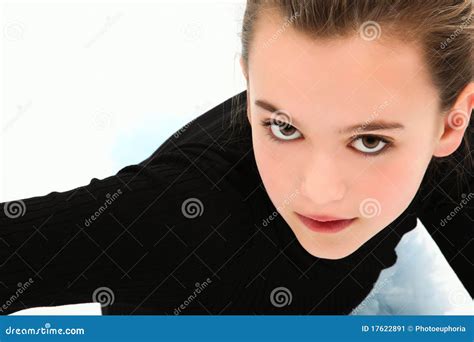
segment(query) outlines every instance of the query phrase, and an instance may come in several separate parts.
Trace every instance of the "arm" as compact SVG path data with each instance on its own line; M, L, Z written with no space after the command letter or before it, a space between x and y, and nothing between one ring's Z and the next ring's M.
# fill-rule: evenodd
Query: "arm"
M134 165L124 168L116 175L100 180L95 178L87 185L63 192L52 192L46 195L0 204L0 313L5 314L31 307L93 302L114 301L113 309L119 313L128 313L141 302L159 279L160 274L165 275L172 265L149 259L151 255L157 256L158 247L161 254L181 251L185 246L173 239L168 228L182 218L176 201L180 176L187 176L177 167L162 163L149 168Z

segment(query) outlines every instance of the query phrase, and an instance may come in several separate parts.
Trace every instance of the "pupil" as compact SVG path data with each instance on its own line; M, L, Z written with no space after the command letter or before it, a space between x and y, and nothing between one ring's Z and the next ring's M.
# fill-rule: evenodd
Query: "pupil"
M377 146L378 140L374 137L365 137L366 140L363 140L365 146L369 148L372 148ZM368 144L365 143L368 142Z
M285 135L291 135L292 133L293 127L287 123L282 123L284 124L280 126L280 131Z

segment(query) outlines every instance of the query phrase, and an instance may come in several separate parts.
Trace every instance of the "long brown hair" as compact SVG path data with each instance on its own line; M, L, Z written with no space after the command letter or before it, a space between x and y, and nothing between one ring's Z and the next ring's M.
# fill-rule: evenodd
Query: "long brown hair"
M317 39L328 39L347 36L366 30L368 35L378 33L373 31L381 28L385 36L394 37L410 42L416 42L420 47L433 83L439 91L439 113L446 116L460 93L474 78L474 56L473 47L474 35L473 0L247 0L241 31L242 57L246 69L248 65L249 51L252 45L256 21L268 10L277 11L285 21L291 20L292 28ZM430 177L435 177L441 172L456 170L459 181L465 180L469 183L474 169L471 154L471 143L474 133L472 114L461 145L452 155L442 158L433 157L427 172ZM232 126L242 126L246 119L246 109L240 97L235 97L232 104Z

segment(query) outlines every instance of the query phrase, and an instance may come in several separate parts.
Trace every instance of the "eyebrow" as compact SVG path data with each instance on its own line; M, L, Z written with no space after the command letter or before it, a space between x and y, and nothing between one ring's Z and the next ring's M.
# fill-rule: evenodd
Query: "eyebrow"
M361 132L365 132L381 130L402 130L406 127L400 123L396 122L390 122L383 120L373 120L373 121L356 124L338 130L338 133L342 134L346 134L355 131ZM264 100L255 100L255 104L263 109L272 112L281 111L283 110L279 109L274 105Z

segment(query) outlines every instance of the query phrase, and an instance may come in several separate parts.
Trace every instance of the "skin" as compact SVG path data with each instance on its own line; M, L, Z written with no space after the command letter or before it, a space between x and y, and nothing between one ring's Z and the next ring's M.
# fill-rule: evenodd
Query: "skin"
M241 58L242 71L247 81L248 118L252 128L253 147L257 165L265 188L272 202L307 252L319 258L336 259L348 256L401 215L410 204L416 193L432 157L444 157L454 152L461 144L474 103L474 83L470 83L459 95L451 111L443 116L439 109L439 93L432 83L417 47L392 38L372 40L364 39L357 33L352 36L328 40L315 40L287 26L281 34L283 19L274 13L257 22L255 35L250 47L248 67ZM342 218L358 217L349 227L336 233L324 233L308 230L295 213L324 215ZM360 129L379 120L401 123L405 129L388 129L365 132ZM362 137L371 134L391 140L392 146L379 155L364 155L363 152L374 152L389 147L379 140ZM282 131L274 121L273 129L261 125L261 121L280 118L290 125ZM273 112L256 105L256 100L263 100L274 105L279 111ZM342 134L338 130L353 125L359 127ZM280 142L270 139L271 134Z

